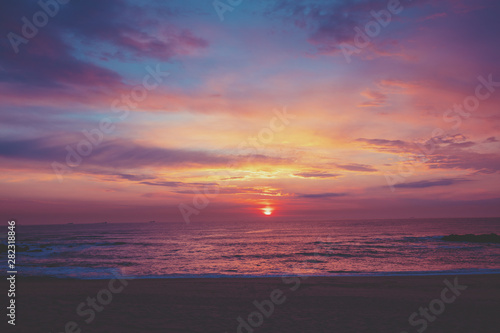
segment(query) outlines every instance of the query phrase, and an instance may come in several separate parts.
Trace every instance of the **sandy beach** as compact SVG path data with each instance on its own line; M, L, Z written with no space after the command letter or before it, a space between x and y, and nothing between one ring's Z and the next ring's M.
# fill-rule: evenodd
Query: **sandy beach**
M500 294L500 275L459 275L454 276L359 277L259 278L136 279L132 280L79 280L33 279L17 281L16 316L15 330L10 324L7 331L52 333L69 332L205 332L302 332L417 332L417 328L427 332L452 332L477 333L498 332L500 321L498 314ZM418 313L421 308L429 308L427 315ZM409 318L414 312L414 326L409 324Z

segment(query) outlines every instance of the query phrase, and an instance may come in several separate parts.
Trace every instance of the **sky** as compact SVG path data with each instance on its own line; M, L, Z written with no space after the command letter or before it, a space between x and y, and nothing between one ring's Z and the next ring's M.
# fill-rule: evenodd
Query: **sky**
M494 0L312 1L271 0L173 1L116 0L26 1L5 0L0 5L0 217L28 224L161 221L193 223L209 221L319 220L427 217L500 217L500 83L499 2Z

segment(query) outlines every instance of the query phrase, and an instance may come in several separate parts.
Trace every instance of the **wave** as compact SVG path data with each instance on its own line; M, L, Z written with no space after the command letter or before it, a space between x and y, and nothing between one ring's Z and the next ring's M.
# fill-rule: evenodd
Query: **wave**
M294 254L302 256L325 257L353 257L356 256L351 254L345 253L334 253L316 252L299 252Z
M462 235L452 234L447 236L443 236L441 239L444 241L454 242L458 242L481 243L495 243L500 244L500 236L494 233L489 233L491 234L477 234L479 235L469 234Z
M323 273L306 274L286 273L262 274L237 274L237 270L225 270L229 274L219 273L195 274L176 273L170 274L142 275L125 274L119 269L78 267L70 266L63 266L51 268L51 273L47 275L47 271L39 268L24 267L24 276L27 278L49 278L68 279L95 280L100 280L113 278L117 276L124 277L128 279L188 279L196 278L203 279L226 278L279 278L296 276L309 277L328 277L332 278L339 277L376 277L399 276L436 276L459 275L483 275L500 274L500 269L467 269L449 270L427 271L386 271L382 272L338 270L334 271L330 270Z

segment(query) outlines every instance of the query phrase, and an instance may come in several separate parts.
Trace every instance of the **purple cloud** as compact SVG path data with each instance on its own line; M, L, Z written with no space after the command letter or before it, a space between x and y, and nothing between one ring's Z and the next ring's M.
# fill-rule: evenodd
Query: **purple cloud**
M308 171L310 172L306 172L296 173L292 175L295 176L305 178L335 178L341 176L341 174L336 174L318 171Z
M353 163L350 164L340 165L339 164L335 165L339 168L346 170L352 171L369 172L374 172L378 170L369 165Z
M84 96L87 101L91 95L102 95L126 87L122 75L110 69L97 65L95 61L118 59L122 61L152 59L163 61L169 61L177 56L183 56L200 49L208 47L208 42L185 29L178 28L167 20L180 14L174 11L163 10L161 21L156 17L157 13L150 7L141 7L122 0L112 0L106 1L90 0L88 1L74 1L60 7L59 11L28 43L19 45L19 54L14 52L10 42L6 39L1 40L1 45L5 50L0 53L0 68L3 69L0 78L0 84L5 95L25 96L32 98L50 95L57 91L58 96ZM35 2L19 1L9 1L0 12L0 32L4 36L11 32L21 35L22 17L30 17L41 9ZM100 88L97 94L96 87Z
M321 199L326 198L330 198L347 196L347 193L334 193L328 192L326 193L307 194L299 194L298 197L303 198Z
M412 189L425 188L443 186L448 186L460 183L471 181L471 180L460 178L441 178L443 179L430 180L426 180L414 182L402 183L394 185L394 187L399 188L414 188Z

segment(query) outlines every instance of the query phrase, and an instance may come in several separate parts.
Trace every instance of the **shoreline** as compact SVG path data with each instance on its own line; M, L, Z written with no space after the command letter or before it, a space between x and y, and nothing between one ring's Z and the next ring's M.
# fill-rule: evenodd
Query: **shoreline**
M137 280L179 279L221 279L225 278L232 279L261 279L272 278L293 277L295 276L313 278L340 278L344 277L348 278L367 277L407 277L448 276L452 275L460 276L469 275L473 276L478 275L500 275L500 269L479 269L475 270L439 271L421 271L399 272L382 272L352 273L350 272L346 273L316 274L273 274L269 275L219 274L190 274L168 275L140 276L136 276L128 275L116 272L96 277L79 277L61 276L39 275L27 275L18 277L27 280L41 280L45 279L54 280L80 280L84 281L91 280L106 280L117 276L121 276ZM0 275L1 278L9 275Z

